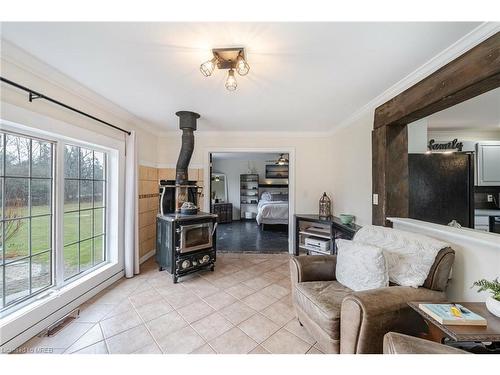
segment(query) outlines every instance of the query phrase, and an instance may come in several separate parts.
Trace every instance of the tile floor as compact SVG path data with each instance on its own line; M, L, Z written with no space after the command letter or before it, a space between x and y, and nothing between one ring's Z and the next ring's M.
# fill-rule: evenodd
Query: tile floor
M141 354L196 353L200 354L231 353L245 354L277 353L317 354L323 352L295 318L291 302L288 254L261 254L219 253L214 272L206 272L190 276L175 285L167 272L159 272L153 259L142 265L142 273L134 278L121 280L97 295L81 307L80 317L69 324L52 337L34 337L19 348L19 352L38 352L96 354L133 353Z

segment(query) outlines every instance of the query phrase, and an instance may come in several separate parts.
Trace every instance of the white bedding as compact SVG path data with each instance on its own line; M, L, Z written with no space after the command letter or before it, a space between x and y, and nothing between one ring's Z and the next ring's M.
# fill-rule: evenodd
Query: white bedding
M258 204L258 212L256 218L258 224L288 224L288 201L265 201L261 200Z

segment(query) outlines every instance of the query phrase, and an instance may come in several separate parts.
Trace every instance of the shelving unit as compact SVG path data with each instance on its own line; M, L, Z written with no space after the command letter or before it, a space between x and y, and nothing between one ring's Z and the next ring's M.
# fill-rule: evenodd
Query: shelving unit
M309 255L331 255L336 253L336 245L335 241L338 239L352 239L356 231L360 229L360 226L353 224L346 225L341 223L340 219L336 217L332 217L328 219L323 219L316 215L295 215L296 242L295 255L299 255L301 249ZM306 245L305 240L310 237L329 241L329 251L324 251L320 249L311 247Z
M255 219L257 213L257 209L259 198L259 174L240 174L240 217L242 220L247 219Z

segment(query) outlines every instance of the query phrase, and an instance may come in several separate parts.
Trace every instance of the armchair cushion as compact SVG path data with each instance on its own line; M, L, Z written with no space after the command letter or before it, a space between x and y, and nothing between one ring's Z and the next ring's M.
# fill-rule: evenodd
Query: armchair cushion
M304 313L333 339L338 341L340 329L340 316L342 300L353 291L336 281L319 281L317 282L305 282L297 284L295 290L295 302L298 308Z
M340 239L336 241L338 252L337 257L336 278L339 282L355 291L359 291L379 288L389 286L389 279L387 265L382 249L374 246L357 243L350 241Z

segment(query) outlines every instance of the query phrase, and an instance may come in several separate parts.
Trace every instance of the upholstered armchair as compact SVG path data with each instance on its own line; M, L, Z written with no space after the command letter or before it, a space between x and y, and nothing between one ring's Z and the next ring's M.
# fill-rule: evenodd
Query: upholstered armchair
M410 334L415 334L425 329L425 323L406 303L410 301L420 301L437 302L446 300L445 291L454 259L454 251L450 248L443 248L437 255L423 286L418 288L394 285L383 288L354 292L337 281L335 275L336 255L295 256L290 261L293 303L298 320L316 340L322 349L328 353L383 353L383 337L387 332L392 331Z

